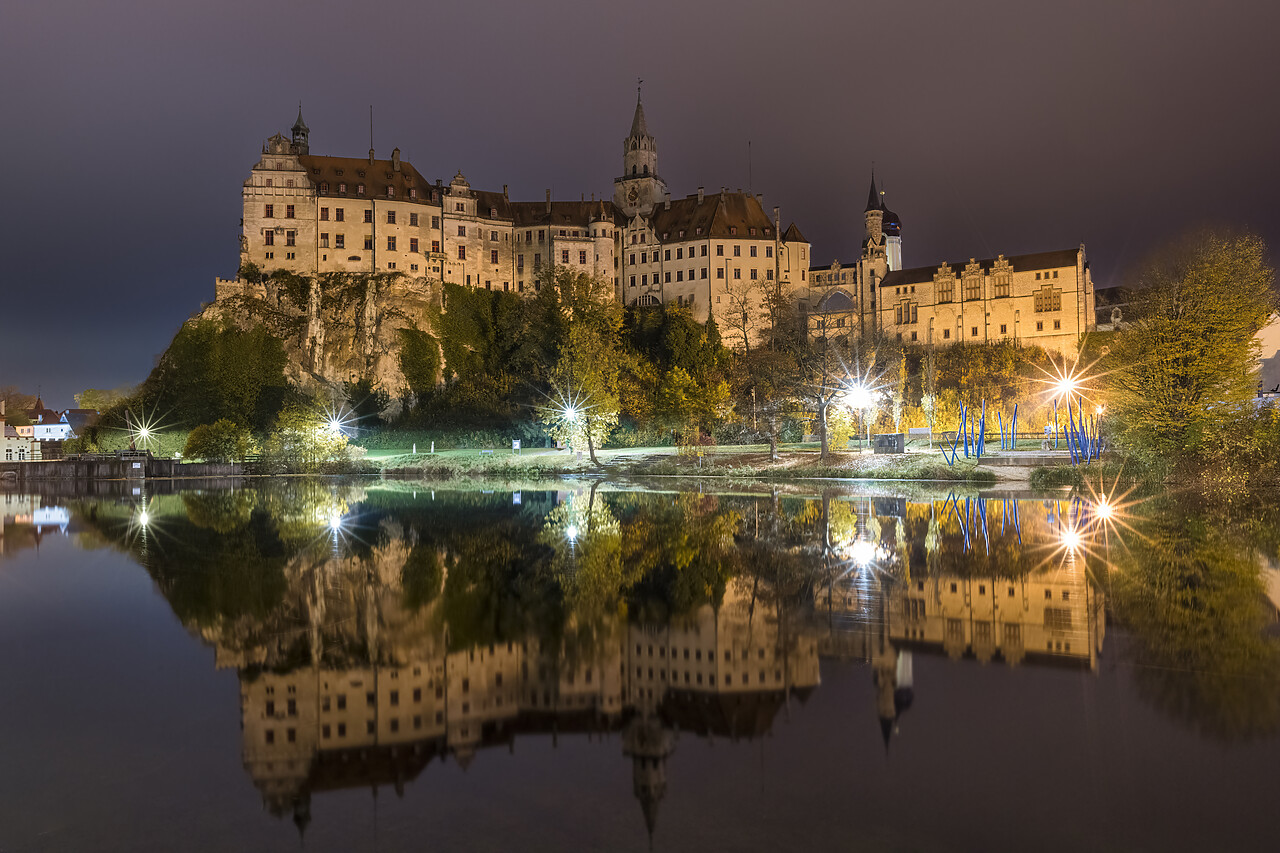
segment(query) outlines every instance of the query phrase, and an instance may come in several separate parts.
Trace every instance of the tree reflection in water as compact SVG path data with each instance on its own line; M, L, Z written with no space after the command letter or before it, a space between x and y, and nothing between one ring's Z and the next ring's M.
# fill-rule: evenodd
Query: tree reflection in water
M1003 664L1097 668L1110 616L1129 636L1139 694L1164 712L1212 737L1237 738L1272 733L1280 722L1280 655L1258 555L1275 556L1274 527L1207 518L1163 498L1128 507L1124 530L1102 523L1096 500L867 496L830 490L810 497L625 492L595 484L542 493L428 493L297 480L282 486L153 498L145 549L129 533L129 504L82 500L73 510L94 532L141 561L186 627L216 649L217 664L240 672L244 764L272 812L308 821L313 792L358 785L402 787L436 757L467 765L482 748L513 745L518 736L622 733L622 752L633 761L633 786L651 833L666 786L665 764L681 737L758 738L820 684L820 658L868 661L886 749L929 686L915 683L913 658L924 653Z

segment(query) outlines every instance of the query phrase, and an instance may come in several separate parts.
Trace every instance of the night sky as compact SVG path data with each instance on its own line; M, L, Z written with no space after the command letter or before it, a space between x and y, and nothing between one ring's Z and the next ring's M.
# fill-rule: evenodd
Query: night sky
M510 185L512 198L611 196L641 76L649 127L659 144L659 169L676 197L705 188L753 189L800 226L820 263L855 257L872 163L902 221L905 266L1086 245L1097 286L1114 285L1150 248L1190 226L1216 222L1250 227L1280 247L1280 111L1278 107L1280 6L1262 2L1074 2L1055 5L1020 2L668 2L330 2L291 0L186 4L163 0L9 0L0 14L0 154L5 170L0 209L0 384L42 390L50 406L70 407L75 391L141 381L182 321L213 297L213 278L236 272L242 185L267 136L291 126L301 99L314 153L361 156L369 149L369 105L375 107L374 147L382 158L395 146L428 178L449 180L460 167L478 189Z

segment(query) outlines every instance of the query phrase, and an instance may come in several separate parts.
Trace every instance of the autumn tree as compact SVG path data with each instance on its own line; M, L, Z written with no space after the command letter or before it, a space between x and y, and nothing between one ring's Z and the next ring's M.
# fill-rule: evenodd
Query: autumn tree
M1265 243L1255 235L1202 232L1188 236L1155 253L1139 270L1132 285L1142 304L1139 320L1117 334L1106 362L1110 407L1118 430L1131 447L1153 460L1176 461L1200 455L1231 422L1241 416L1255 392L1257 355L1255 336L1276 306L1273 269L1267 264Z

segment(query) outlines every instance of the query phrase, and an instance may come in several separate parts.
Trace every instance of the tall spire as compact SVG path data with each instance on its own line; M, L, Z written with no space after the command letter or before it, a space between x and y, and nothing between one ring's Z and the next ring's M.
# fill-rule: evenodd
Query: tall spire
M637 87L637 103L630 134L632 138L649 136L642 103L640 89L640 84ZM642 80L638 80L638 84L642 83Z
M291 129L294 133L310 131L303 119L302 112L302 104L300 100L299 104L298 115L294 125Z
M870 187L866 211L878 210L881 206L881 200L877 191L873 171L871 177Z

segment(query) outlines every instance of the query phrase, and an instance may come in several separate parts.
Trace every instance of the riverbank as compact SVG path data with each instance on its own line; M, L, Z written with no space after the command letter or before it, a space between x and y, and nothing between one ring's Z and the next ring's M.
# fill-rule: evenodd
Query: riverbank
M766 447L744 448L708 448L700 455L679 454L670 448L647 448L597 452L599 465L592 464L585 454L540 451L520 455L454 451L443 453L374 457L367 461L381 467L384 478L436 481L475 479L510 481L583 477L607 479L666 476L741 480L860 479L906 480L992 484L1002 478L994 470L964 459L949 467L939 454L867 455L832 453L825 462L815 450L783 451L773 460Z

